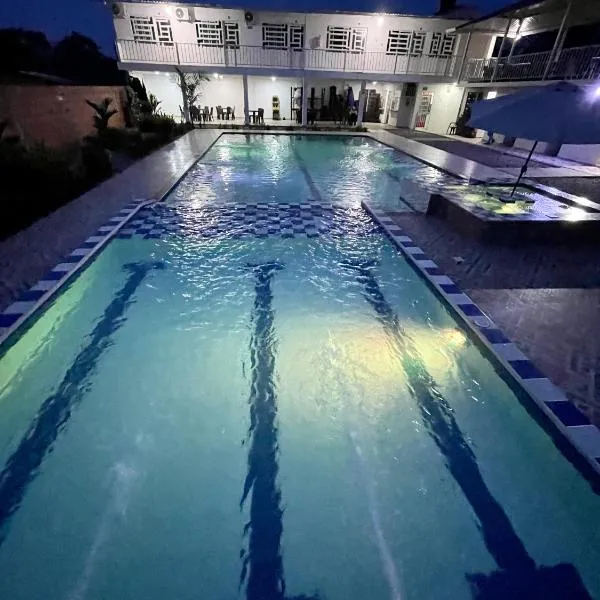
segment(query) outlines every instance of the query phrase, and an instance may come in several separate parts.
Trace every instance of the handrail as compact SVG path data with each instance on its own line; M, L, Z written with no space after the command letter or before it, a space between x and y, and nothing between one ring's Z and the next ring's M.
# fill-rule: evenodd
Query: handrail
M261 46L202 46L192 43L171 43L163 44L139 42L134 40L117 40L118 57L121 62L127 62L220 68L231 67L278 68L368 73L430 75L450 78L456 74L458 63L456 55L446 57L428 54L414 55L397 55L384 52L342 52L323 49L268 49Z
M600 45L563 49L552 58L550 51L526 54L513 55L509 57L483 59L479 58L467 59L461 79L472 82L478 81L482 82L557 79L595 80L600 78ZM550 64L546 73L549 60Z

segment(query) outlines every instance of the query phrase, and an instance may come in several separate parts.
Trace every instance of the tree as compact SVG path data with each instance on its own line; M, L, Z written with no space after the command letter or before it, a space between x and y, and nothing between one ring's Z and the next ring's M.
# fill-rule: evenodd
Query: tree
M109 85L113 84L122 85L126 81L123 73L119 71L116 60L103 55L98 46L92 39L79 33L73 32L58 42L54 48L53 57L54 73L60 76L77 82Z
M200 87L203 82L209 81L209 77L204 73L200 72L192 73L184 73L178 68L176 68L179 78L178 85L182 93L183 101L183 111L186 122L192 123L190 107L193 107L200 96Z
M47 73L51 68L53 56L53 48L43 33L21 29L1 29L0 34L0 55L2 59L0 63L0 73L7 74L15 74L21 71Z

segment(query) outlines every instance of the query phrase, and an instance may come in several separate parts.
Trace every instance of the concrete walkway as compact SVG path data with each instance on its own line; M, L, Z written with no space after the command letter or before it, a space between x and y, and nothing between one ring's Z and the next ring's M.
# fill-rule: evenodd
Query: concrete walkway
M0 310L4 309L17 297L40 279L64 257L76 248L88 237L133 199L157 199L166 193L219 136L220 132L216 130L195 130L155 152L81 196L11 237L0 242Z

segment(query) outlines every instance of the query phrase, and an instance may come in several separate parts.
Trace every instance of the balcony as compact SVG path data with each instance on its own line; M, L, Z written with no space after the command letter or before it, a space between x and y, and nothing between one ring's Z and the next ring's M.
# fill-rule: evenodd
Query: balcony
M470 82L516 81L564 79L583 80L595 80L600 78L600 46L587 46L562 50L552 59L550 51L530 54L516 55L509 57L482 59L467 59L461 79Z
M391 75L421 75L448 78L456 77L458 73L458 61L456 56L443 57L423 54L416 56L394 55L383 52L368 52L360 53L329 51L321 49L287 50L267 49L257 46L217 47L208 47L190 43L159 44L138 42L131 40L117 40L118 59L123 63L178 65L212 69L243 68L285 69Z

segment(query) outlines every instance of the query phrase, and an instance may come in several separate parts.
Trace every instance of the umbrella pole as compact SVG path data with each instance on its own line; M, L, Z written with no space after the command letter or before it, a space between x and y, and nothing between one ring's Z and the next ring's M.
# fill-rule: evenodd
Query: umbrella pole
M530 151L524 164L521 168L520 173L512 189L510 196L513 196L518 185L522 177L527 170L527 166L535 149L537 145L538 141L535 141Z

